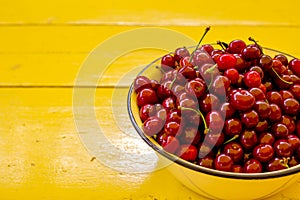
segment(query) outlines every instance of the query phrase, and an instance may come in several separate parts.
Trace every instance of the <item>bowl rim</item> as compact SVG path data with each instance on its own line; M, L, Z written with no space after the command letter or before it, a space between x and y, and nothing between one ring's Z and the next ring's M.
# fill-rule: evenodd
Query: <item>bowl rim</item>
M166 151L161 147L151 142L150 137L145 135L135 119L131 107L131 98L134 93L133 82L129 89L127 96L127 109L131 123L139 135L153 150L169 160L179 165L188 169L214 176L226 178L243 179L265 179L276 178L289 175L295 174L300 172L300 164L296 166L290 167L291 168L276 171L259 173L241 173L229 172L221 171L204 167L190 162L183 159L175 155L171 154ZM154 60L140 71L136 76L142 75L145 71L162 58L160 57ZM264 49L278 53L283 54L292 58L296 58L289 54L270 48L266 47L261 47ZM193 46L188 48L195 47ZM170 52L170 54L174 52Z

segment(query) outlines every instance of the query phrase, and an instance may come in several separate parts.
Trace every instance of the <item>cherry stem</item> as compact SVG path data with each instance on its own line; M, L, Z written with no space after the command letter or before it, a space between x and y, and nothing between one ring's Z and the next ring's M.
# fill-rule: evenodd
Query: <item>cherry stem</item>
M171 90L174 84L177 79L178 73L178 71L176 71L176 74L169 87L170 91Z
M225 142L224 141L224 145L233 141L239 137L239 135L234 135L233 137Z
M179 107L181 106L177 107L181 110L185 110L192 111L196 112L199 116L200 114L200 116L203 121L204 125L204 129L206 129L204 131L205 135L208 131L208 129L206 121L204 115L200 112L202 111L191 108L185 107Z
M225 52L226 48L224 46L223 42L219 41L217 41L217 44L221 46L221 47Z
M156 65L156 69L159 69L163 74L166 73L161 67L157 66Z
M272 70L280 80L287 84L288 84L292 85L293 83L294 82L290 82L283 79L276 71L272 66Z
M209 84L207 88L208 91L211 87L213 82L213 74L211 72L211 79Z
M199 47L202 41L207 33L210 29L210 26L209 26L207 27L206 27L205 31L202 36L197 45L195 49L192 53L189 59L189 62L191 62L193 58L195 52Z
M254 45L258 45L257 46L260 50L262 54L263 52L263 51L261 47L258 43L259 42L254 39L255 38L249 37L248 40L253 42L256 44Z
M204 74L211 73L212 73L217 66L217 64L214 65L206 70L204 73Z

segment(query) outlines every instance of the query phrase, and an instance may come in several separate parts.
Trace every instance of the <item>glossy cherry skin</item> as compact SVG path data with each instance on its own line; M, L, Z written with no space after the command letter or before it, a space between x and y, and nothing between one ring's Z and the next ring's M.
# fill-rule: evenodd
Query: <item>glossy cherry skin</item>
M300 145L300 140L298 136L294 135L288 135L287 138L288 141L291 145L294 152Z
M210 132L206 134L205 139L205 143L207 144L211 147L218 147L222 145L224 143L225 139L225 134L223 132L219 132L213 133L215 132Z
M201 135L199 131L196 127L185 127L180 137L180 141L184 144L190 144L197 145L199 142L201 138Z
M187 48L185 47L180 47L182 48L177 48L174 53L174 59L178 62L183 58L189 56L190 56L190 54Z
M255 128L255 130L258 134L266 131L269 127L268 121L266 120L262 120L264 121L259 121Z
M271 113L271 109L269 104L264 101L256 101L253 108L257 112L260 119L265 120L263 119L268 119Z
M292 59L289 63L288 65L291 70L292 70L295 75L300 76L300 59L296 58L294 59Z
M201 111L205 112L206 113L207 113L213 110L218 110L220 106L220 103L219 98L212 94L208 93L209 94L206 94L200 99L199 104Z
M248 70L251 71L255 71L259 73L261 80L264 78L264 72L261 67L257 66L253 66Z
M193 162L194 161L195 161L198 155L198 151L196 147L193 145L185 144L181 144L183 145L180 145L176 153L179 157L187 161Z
M212 84L210 91L217 96L221 97L225 97L226 93L226 92L228 89L230 85L230 81L229 80L226 76L221 76L222 75L215 77L215 78Z
M227 155L229 155L232 159L234 163L239 163L242 159L244 155L243 149L241 145L239 143L235 142L229 142L231 143L227 143L224 147L223 152Z
M244 165L243 172L246 173L258 173L262 172L262 166L260 162L258 160L254 159L251 159L247 161Z
M162 69L166 72L169 71L173 68L175 68L175 61L176 61L174 57L172 55L168 54L164 56L163 56L161 60L161 65Z
M244 48L246 48L247 45L246 44L243 40L236 39L238 40L234 40L229 43L228 48L228 52L232 54L240 54Z
M233 161L231 157L230 156L223 153L218 155L217 155L214 161L214 167L216 170L225 171L229 172L233 170Z
M294 84L294 85L290 87L289 91L292 93L296 100L297 99L299 102L300 100L300 84Z
M235 66L237 61L236 62L236 57L234 55L230 54L224 54L222 55L221 55L217 61L218 69L222 71L232 68L236 67Z
M294 119L292 117L285 115L283 115L280 121L280 123L284 124L288 129L289 134L293 134L295 132L296 126Z
M262 55L259 61L259 65L263 70L265 72L269 72L272 68L273 63L273 59L268 55Z
M274 135L269 132L265 132L260 134L258 139L258 143L262 144L266 144L273 145L275 141L275 139Z
M288 115L297 115L299 111L300 107L300 105L298 101L296 99L292 98L288 98L283 101L283 105L282 107L283 113L287 114Z
M267 162L271 160L274 156L275 153L273 147L271 145L267 144L261 144L257 145L253 150L253 154L252 152L254 158L259 161L262 162Z
M149 136L153 136L157 134L163 129L164 125L164 124L163 120L155 116L151 116L153 117L149 117L143 124L142 128L145 134Z
M239 78L239 72L234 68L229 68L231 69L227 69L224 73L224 77L225 76L230 80L231 84L234 84L238 82Z
M249 91L254 97L256 101L265 101L266 97L264 92L259 88L253 87L255 88L250 88Z
M164 133L168 134L166 135L171 135L179 137L182 133L183 129L182 131L184 125L181 123L180 123L173 121L169 121L164 124Z
M289 65L288 64L288 60L286 56L282 54L278 54L273 58L280 60L278 61L282 61L280 62L285 66Z
M207 114L205 117L206 122L208 127L211 131L215 133L217 132L221 132L222 128L223 130L224 123L224 119L220 114L220 113L216 111L212 111L208 113Z
M251 93L246 90L238 90L232 96L231 95L230 102L233 106L234 107L241 111L245 111L251 109L255 102L255 98L254 97Z
M177 71L184 76L187 80L191 80L196 78L196 71L190 66L186 66L182 67Z
M282 170L288 168L287 163L286 164L283 158L276 157L274 158L267 163L266 169L268 172Z
M283 103L283 99L279 92L275 91L269 91L268 93L267 91L266 97L269 103L269 104L273 103L279 106L280 107L281 107Z
M261 83L261 78L260 74L256 71L249 71L244 74L244 84L248 87L250 88L259 87L259 86Z
M243 147L247 150L250 150L257 144L258 140L256 132L252 130L247 130L247 129L243 131L242 132L240 136L240 142Z
M200 46L202 47L198 48L202 51L203 51L207 52L210 56L211 54L214 49L214 47L212 45L208 44L204 44Z
M185 88L186 92L190 94L191 95L195 95L196 98L201 98L205 93L207 88L204 82L199 81L195 80L190 80L192 81L187 82L185 86Z
M198 153L199 151L198 157L199 159L203 158L207 156L211 156L214 157L214 154L212 150L213 146L212 148L209 144L203 143L202 142L199 146L199 148Z
M298 122L296 124L296 133L300 138L300 120L298 120Z
M286 90L280 90L279 92L283 99L284 100L290 98L294 98L294 96L290 91Z
M173 110L167 113L166 120L166 122L175 121L173 122L181 123L181 121L182 119L180 110L176 109Z
M236 111L236 110L230 103L227 102L223 103L220 107L220 114L227 119L232 117Z
M237 118L233 118L225 120L224 127L224 131L227 136L232 137L236 135L239 135L242 130L242 122Z
M172 135L166 135L164 139L162 140L161 145L165 151L170 152L168 153L172 153L174 154L177 150L180 144L179 140L175 137Z
M133 87L136 93L137 93L141 90L145 88L151 88L151 82L149 78L145 76L140 76L136 77L133 83Z
M198 160L197 164L203 167L204 167L208 168L213 169L214 158L210 156L207 156Z
M214 62L210 55L206 52L200 50L196 50L196 52L195 52L193 57L192 62L195 66L197 66L201 68L204 64L213 64Z
M275 141L274 145L274 149L276 153L277 156L280 157L288 157L292 155L293 151L292 145L289 143L287 139L280 139L276 141Z
M153 105L151 104L147 104L143 106L142 106L139 112L139 115L142 121L143 122L150 117L151 114L153 110Z
M176 108L176 101L174 97L169 97L163 100L165 101L162 102L162 106L166 109L167 112L169 112L174 109Z
M234 55L236 58L236 64L235 69L239 71L240 72L246 71L245 70L247 67L244 60L240 54L234 54Z
M253 110L251 110L246 112L245 112L241 114L241 120L243 124L246 128L251 128L255 127L258 123L259 122L259 118L257 112Z
M140 91L137 95L137 103L139 107L142 107L143 105L150 104L154 104L158 103L158 98L155 91L153 89L147 88L145 88L141 90Z
M283 124L281 123L276 123L271 126L271 131L274 135L275 137L280 138L287 138L287 137L289 134L288 128Z
M257 59L261 56L261 49L260 51L259 47L252 45L248 45L247 47L243 49L241 53L244 60L247 61L251 61Z
M271 113L269 117L269 119L271 122L275 122L280 120L282 115L282 112L278 105L274 104L270 104Z

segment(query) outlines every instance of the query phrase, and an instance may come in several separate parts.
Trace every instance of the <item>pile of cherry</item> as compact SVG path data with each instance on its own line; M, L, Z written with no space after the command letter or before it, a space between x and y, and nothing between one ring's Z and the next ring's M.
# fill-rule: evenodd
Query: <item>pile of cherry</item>
M227 44L223 42L218 42L218 48L209 44L198 45L192 53L185 47L176 49L174 53L163 56L161 60L161 65L156 68L162 73L159 81L150 79L144 76L138 76L134 81L134 89L137 94L137 102L143 124L142 128L145 134L155 139L165 151L176 155L183 159L201 166L218 170L242 173L256 173L280 170L298 165L300 161L300 65L300 59L295 58L290 60L283 54L279 53L272 57L264 53L264 49L250 37L251 44L247 44L242 40L234 40Z

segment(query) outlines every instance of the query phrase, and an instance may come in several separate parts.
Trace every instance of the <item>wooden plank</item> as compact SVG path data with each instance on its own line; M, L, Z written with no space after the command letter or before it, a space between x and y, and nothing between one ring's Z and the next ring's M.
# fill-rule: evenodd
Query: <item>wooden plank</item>
M294 25L300 25L298 11L299 2L295 0L288 0L284 2L285 6L278 6L282 5L282 1L277 0L269 1L264 1L258 0L249 2L247 1L231 1L229 5L221 1L193 1L188 3L177 0L171 2L155 0L144 4L137 0L123 1L100 1L88 0L83 2L78 0L53 1L41 2L34 0L25 1L19 0L17 1L3 1L0 10L0 20L2 24L97 24L154 25L168 26L171 25L197 26L205 24L220 25L229 25L244 24L253 26L262 25L281 25L285 26ZM255 7L255 13L251 12Z
M1 126L0 145L0 191L2 199L21 199L25 197L29 199L76 199L80 196L81 200L96 199L178 199L188 200L193 199L203 200L204 198L190 191L174 178L166 168L149 172L132 174L125 171L118 171L99 160L92 159L94 155L89 154L87 147L82 143L76 130L72 105L72 89L38 89L0 88L0 95ZM141 143L135 146L126 141L133 140L131 133L127 134L116 124L112 107L116 106L122 111L127 109L123 105L127 100L113 102L116 90L99 88L95 92L95 109L97 121L108 139L114 144L118 144L118 147L124 149L127 153L136 151L146 143ZM279 200L285 198L295 199L299 198L298 188L299 182L271 199ZM124 169L132 164L136 167L136 160L132 160L124 155L117 157L106 156L106 160L117 161L128 158L123 164ZM112 149L102 146L109 156ZM118 94L126 93L128 89L118 90ZM129 126L128 121L124 119L119 122ZM80 116L88 119L93 116ZM90 128L85 131L92 131Z
M81 66L89 54L95 47L110 37L125 30L130 30L134 31L137 27L109 26L97 26L93 27L87 26L67 26L55 27L51 26L41 27L34 27L23 26L19 27L0 27L0 31L2 35L0 38L0 59L1 63L0 72L0 85L59 85L72 86ZM275 48L282 51L287 52L296 56L300 56L300 40L297 39L300 32L300 28L294 27L258 27L254 28L250 26L214 26L204 42L214 42L217 40L222 40L227 42L234 38L239 38L247 40L250 35L255 38L264 46ZM101 85L113 86L118 84L119 79L135 68L139 66L147 64L158 57L162 56L167 51L157 50L142 49L132 51L118 58L108 67L99 83ZM197 40L205 27L176 27L170 28L196 40ZM98 80L99 76L95 75L90 82L92 84ZM101 59L99 56L99 65L101 65ZM175 42L180 43L180 41Z

